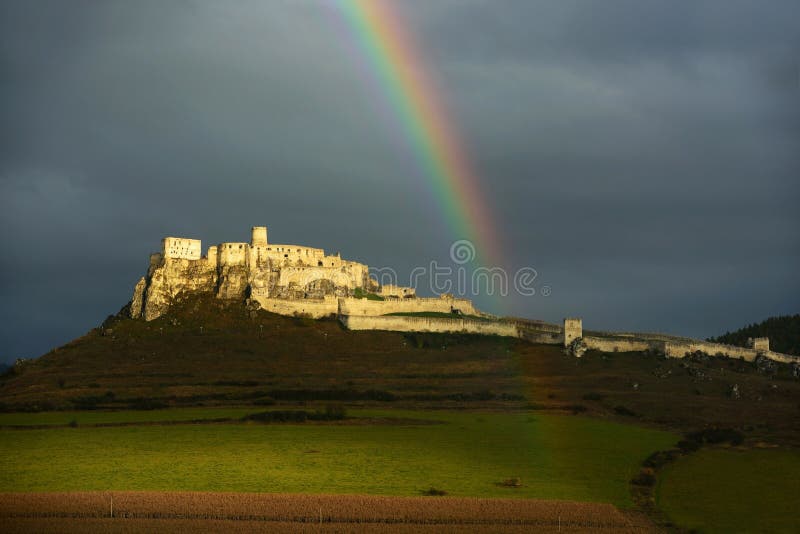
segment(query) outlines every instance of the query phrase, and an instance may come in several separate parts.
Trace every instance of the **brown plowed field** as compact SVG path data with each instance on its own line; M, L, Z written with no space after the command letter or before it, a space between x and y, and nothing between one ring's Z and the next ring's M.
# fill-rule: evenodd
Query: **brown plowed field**
M653 528L641 519L625 515L610 504L512 499L492 499L452 497L395 497L344 495L286 495L221 493L162 492L76 492L72 493L0 493L0 530L4 532L256 532L471 532L576 532L590 530L609 532L645 532Z

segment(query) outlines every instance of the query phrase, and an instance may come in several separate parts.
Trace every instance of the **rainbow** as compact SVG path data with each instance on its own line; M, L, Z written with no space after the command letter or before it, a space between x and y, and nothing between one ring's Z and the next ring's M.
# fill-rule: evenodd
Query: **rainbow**
M393 8L389 0L334 0L335 11L342 17L350 34L354 37L358 48L369 64L369 70L390 106L391 112L400 124L440 209L444 220L454 240L468 239L475 247L474 265L499 265L499 248L490 211L480 189L479 179L465 151L457 131L421 53L402 18Z

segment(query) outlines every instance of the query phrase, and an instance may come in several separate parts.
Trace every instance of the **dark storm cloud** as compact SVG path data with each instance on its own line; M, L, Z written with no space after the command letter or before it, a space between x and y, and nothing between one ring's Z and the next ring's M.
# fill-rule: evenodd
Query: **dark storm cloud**
M394 266L403 274L431 259L447 260L450 240L437 206L392 118L329 3L276 1L226 5L209 2L4 2L0 7L0 195L2 360L35 355L90 328L123 304L164 234L201 237L206 245L226 240L246 240L249 226L267 223L272 239L321 246L377 266ZM414 30L477 168L496 219L506 268L536 267L540 283L552 285L551 297L511 297L502 311L555 320L565 315L584 315L586 327L658 330L705 336L777 313L796 312L800 299L800 219L796 209L800 186L800 11L795 2L475 1L404 2L397 6Z

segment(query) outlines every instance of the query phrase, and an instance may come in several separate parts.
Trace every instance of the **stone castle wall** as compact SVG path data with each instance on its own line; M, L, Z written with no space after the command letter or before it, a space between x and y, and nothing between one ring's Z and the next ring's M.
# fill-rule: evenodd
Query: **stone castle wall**
M378 294L385 297L393 297L398 298L415 297L416 293L415 288L394 285L392 284L381 285L378 291Z
M249 246L247 243L235 242L223 243L217 246L217 258L219 266L223 266L246 265L249 257Z
M305 316L317 319L336 315L338 310L338 298L334 296L326 296L322 299L306 299L298 300L267 298L251 296L251 299L257 301L265 311L282 315L298 315Z
M783 354L768 350L769 342L767 338L759 338L758 348L736 346L662 334L648 333L616 333L591 331L586 333L582 339L586 348L606 352L628 352L653 351L671 358L683 358L694 353L700 352L709 355L740 359L745 361L752 362L760 355L775 361L786 363L800 363L800 357Z
M679 341L667 341L662 343L661 350L666 356L676 358L682 358L689 354L696 352L702 352L711 355L727 356L728 357L741 359L747 361L754 361L757 356L763 352L754 349L696 340L691 342Z
M352 297L341 299L339 313L345 315L378 316L393 313L419 313L426 312L451 313L454 309L465 315L475 315L479 313L469 299L453 298L401 298L396 299L388 298L382 301L364 299Z
M650 350L654 348L653 342L649 342L644 340L639 340L631 338L618 337L608 337L584 336L583 341L587 348L604 352L634 352Z
M535 344L540 344L563 345L563 333L546 332L527 329L517 327L518 333L518 337Z
M194 239L169 237L165 237L162 241L162 255L167 258L171 258L197 260L201 259L201 241Z
M410 332L466 333L485 335L494 335L510 337L517 337L517 329L515 325L507 323L476 320L470 319L426 317L390 316L375 316L341 315L340 320L344 326L351 330L380 330Z

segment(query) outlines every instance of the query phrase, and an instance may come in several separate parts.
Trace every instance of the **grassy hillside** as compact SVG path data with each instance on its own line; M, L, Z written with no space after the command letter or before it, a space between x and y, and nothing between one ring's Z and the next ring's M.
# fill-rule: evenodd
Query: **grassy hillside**
M738 427L754 438L800 443L800 422L795 414L800 401L800 383L786 364L758 369L754 364L721 358L665 359L652 354L590 352L580 360L565 355L558 346L534 345L520 340L485 336L346 331L335 320L315 321L251 311L239 304L197 297L178 303L171 313L152 322L119 318L54 351L14 369L0 380L0 407L7 411L146 409L177 407L321 404L334 400L348 405L387 408L458 408L551 411L581 413L682 431L710 425Z
M757 324L752 324L733 332L728 332L718 337L709 340L733 345L745 346L748 338L765 337L770 337L770 349L787 354L800 355L800 314L769 318Z

